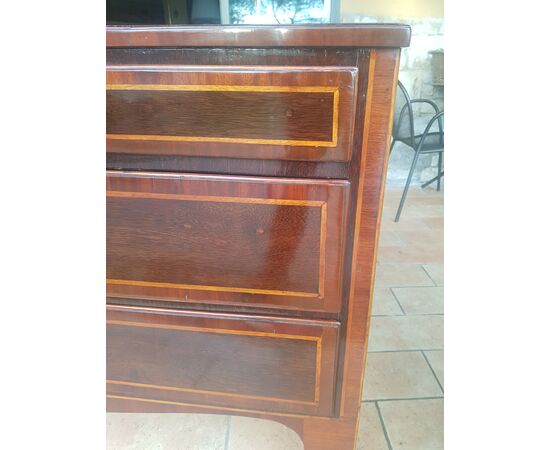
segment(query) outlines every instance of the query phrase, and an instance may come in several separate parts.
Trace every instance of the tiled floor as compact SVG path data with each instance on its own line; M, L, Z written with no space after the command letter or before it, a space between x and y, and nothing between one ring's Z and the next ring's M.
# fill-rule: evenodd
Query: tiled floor
M414 189L409 194L400 222L393 222L401 191L390 190L386 193L379 247L376 286L362 405L362 417L358 450L443 450L443 215L443 193L430 189Z
M430 189L411 189L399 224L393 221L401 191L390 190L386 193L379 250L374 304L360 423L360 431L357 450L443 450L443 197L443 193ZM294 432L277 423L247 418L204 415L139 414L108 414L108 450L301 450L304 446Z

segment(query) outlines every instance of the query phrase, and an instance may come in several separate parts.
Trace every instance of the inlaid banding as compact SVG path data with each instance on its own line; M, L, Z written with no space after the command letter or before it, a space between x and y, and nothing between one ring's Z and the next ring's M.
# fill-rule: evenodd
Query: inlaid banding
M339 92L337 87L315 86L255 86L108 84L107 89L107 139L194 142L217 142L335 147L338 139L338 114Z

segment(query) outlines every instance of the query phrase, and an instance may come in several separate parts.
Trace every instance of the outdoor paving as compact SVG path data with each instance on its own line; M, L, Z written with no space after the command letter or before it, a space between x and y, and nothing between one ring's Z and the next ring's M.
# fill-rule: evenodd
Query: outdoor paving
M443 391L444 385L443 362L443 193L432 189L414 188L410 191L399 224L393 221L402 190L387 190L385 198L379 249L374 299L357 450L443 450ZM108 450L302 450L303 444L295 433L279 423L247 418L210 415L174 414L112 414L107 419Z

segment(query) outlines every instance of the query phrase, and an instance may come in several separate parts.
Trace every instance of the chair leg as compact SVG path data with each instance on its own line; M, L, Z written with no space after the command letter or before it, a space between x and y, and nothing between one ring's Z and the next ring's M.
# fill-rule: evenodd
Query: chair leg
M408 191L413 174L415 168L419 158L420 152L416 151L412 162L411 167L406 183L400 202L395 219L395 222L398 222L401 214Z
M442 166L442 157L443 153L441 152L439 152L438 157L438 170L437 187L437 191L440 191L441 182Z
M444 176L444 171L440 171L442 172L438 175L429 180L423 184L421 186L422 190L423 189L439 179Z

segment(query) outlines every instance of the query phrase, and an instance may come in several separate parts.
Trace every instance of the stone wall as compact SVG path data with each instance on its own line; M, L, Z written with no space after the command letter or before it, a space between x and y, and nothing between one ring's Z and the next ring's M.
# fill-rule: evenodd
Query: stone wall
M374 23L378 22L393 23L405 23L410 25L412 30L412 36L410 48L402 49L399 78L406 88L411 98L426 98L432 100L442 109L444 105L444 87L433 86L431 59L430 50L444 49L444 19L440 18L408 19L387 17L381 18L356 15L347 15L343 12L342 23ZM412 161L413 150L399 143L393 149L388 168L387 184L391 187L398 187L403 186L408 175ZM414 174L412 184L419 185L437 175L437 155L421 155ZM431 116L433 108L424 106L419 109L415 109L419 115L415 127L415 134L422 133Z

